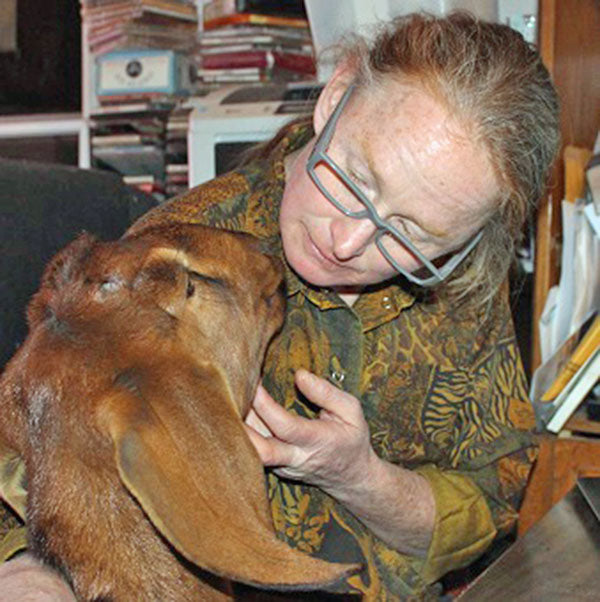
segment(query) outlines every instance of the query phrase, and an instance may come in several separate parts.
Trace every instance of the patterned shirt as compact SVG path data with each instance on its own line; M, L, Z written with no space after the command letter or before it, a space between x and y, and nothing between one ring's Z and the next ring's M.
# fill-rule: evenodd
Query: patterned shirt
M476 310L459 314L444 301L421 301L395 281L364 291L350 308L333 291L310 287L286 267L287 309L283 330L271 343L265 363L263 383L272 396L290 412L313 418L318 409L299 395L292 380L296 369L306 368L360 399L376 454L385 460L419 472L431 485L437 509L432 541L426 558L411 557L392 549L366 529L348 510L317 488L267 474L268 491L276 531L291 546L328 560L363 563L364 571L349 578L344 591L358 593L366 601L421 600L437 598L430 585L448 571L469 564L485 551L492 541L512 530L535 452L529 430L534 426L533 415L526 391L526 381L517 350L506 289L501 292L487 320ZM250 233L260 238L284 260L279 230L279 209L285 181L284 156L306 144L313 132L299 126L290 129L270 155L194 189L152 210L132 227L133 232L154 224L177 222L201 223ZM15 491L14 499L24 495L13 459L0 457L0 491ZM23 538L12 531L3 543L6 556L23 545ZM260 599L249 593L241 600Z
M306 368L360 399L375 452L385 460L419 472L430 482L436 504L436 520L428 556L422 560L399 553L374 536L349 512L321 490L268 473L268 492L276 530L291 546L331 561L362 562L365 570L349 579L346 591L360 592L367 601L428 599L434 595L428 586L448 571L469 564L485 551L491 542L514 528L522 495L536 452L529 432L534 423L526 381L516 345L506 286L499 294L489 317L476 309L459 312L442 300L420 300L395 281L364 291L350 308L333 291L309 286L286 267L287 309L284 327L269 348L262 382L274 398L292 413L314 418L317 408L298 394L293 379L296 369ZM279 229L279 209L285 183L284 156L306 144L313 134L305 125L290 128L269 156L198 187L153 210L133 226L133 230L171 221L200 223L247 232L260 238L284 260Z

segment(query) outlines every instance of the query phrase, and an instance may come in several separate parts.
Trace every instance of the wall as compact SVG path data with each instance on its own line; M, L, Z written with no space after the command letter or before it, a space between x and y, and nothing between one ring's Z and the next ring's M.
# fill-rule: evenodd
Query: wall
M17 0L17 52L0 53L0 115L17 113L78 111L80 107L81 70L79 0Z

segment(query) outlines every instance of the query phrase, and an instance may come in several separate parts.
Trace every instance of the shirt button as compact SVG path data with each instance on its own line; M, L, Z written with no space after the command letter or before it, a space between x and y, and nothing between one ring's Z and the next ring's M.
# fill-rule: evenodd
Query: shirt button
M330 378L332 382L336 384L340 384L344 381L345 375L343 372L332 370L330 373Z
M387 310L392 309L393 307L393 303L391 297L387 296L385 296L384 298L383 296L381 303L383 308Z

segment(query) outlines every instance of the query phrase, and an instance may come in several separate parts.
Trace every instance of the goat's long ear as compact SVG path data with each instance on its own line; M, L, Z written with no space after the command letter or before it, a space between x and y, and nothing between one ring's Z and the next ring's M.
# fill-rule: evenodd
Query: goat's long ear
M122 480L160 532L182 555L200 567L220 576L260 587L284 589L313 589L337 583L357 568L353 565L334 564L315 559L294 550L276 538L272 525L265 491L263 467L248 437L221 375L209 366L200 369L167 360L168 366L160 365L160 371L169 375L168 383L161 383L154 370L142 378L129 375L131 386L117 390L103 401L100 418L114 441L117 465Z

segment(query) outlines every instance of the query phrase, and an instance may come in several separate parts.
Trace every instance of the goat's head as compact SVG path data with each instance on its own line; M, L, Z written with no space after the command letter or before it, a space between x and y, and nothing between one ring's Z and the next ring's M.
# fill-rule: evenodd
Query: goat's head
M268 511L261 463L243 428L243 421L258 381L265 349L283 318L282 271L278 261L261 253L257 241L247 236L198 226L176 225L149 230L113 243L100 243L85 234L56 256L46 270L40 289L29 306L30 335L9 365L1 380L0 453L21 455L25 460L28 482L27 518L34 550L63 569L82 599L106 596L126 599L134 593L144 599L179 600L201 595L204 600L221 599L218 590L191 576L189 562L218 576L264 587L313 589L344 577L352 567L325 563L294 551L275 538Z

